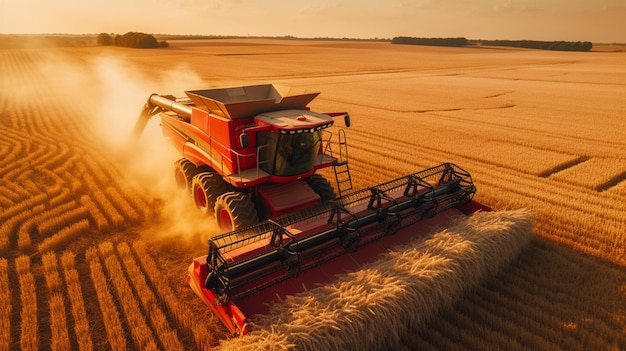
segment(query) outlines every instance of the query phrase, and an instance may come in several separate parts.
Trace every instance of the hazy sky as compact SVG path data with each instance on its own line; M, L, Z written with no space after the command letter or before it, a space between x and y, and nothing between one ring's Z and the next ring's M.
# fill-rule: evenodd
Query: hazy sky
M514 39L610 42L626 43L626 0L387 0L383 1L361 0L104 0L0 0L0 33L97 33L104 32L121 34L131 31L150 33L240 35L319 37L391 38L395 36L436 37L465 37L469 39Z

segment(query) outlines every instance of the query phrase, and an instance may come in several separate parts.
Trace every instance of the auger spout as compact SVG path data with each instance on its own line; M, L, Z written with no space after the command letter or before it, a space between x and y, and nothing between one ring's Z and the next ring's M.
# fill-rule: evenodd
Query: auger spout
M140 137L150 119L155 115L163 111L171 111L175 112L181 116L188 119L191 117L192 111L192 107L178 102L176 100L173 96L153 94L150 95L143 108L133 130L133 137L136 139Z

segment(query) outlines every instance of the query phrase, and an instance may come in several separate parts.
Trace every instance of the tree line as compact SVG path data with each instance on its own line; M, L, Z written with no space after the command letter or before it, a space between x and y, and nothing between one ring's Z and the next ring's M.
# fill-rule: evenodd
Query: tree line
M159 42L153 35L137 32L128 32L122 35L115 35L104 33L100 33L97 38L97 44L105 46L118 46L134 48L157 48L170 46L165 40Z
M394 37L392 40L392 44L404 44L417 45L440 46L455 46L455 47L468 45L468 40L462 37L454 38L427 38L405 37Z
M570 41L546 41L524 40L469 40L463 37L453 38L430 38L408 37L393 37L392 44L426 45L431 46L447 46L458 47L470 45L479 45L500 46L526 48L546 50L567 51L590 51L592 47L592 42Z
M589 52L592 48L592 43L587 41L583 42L579 41L574 42L572 41L546 41L524 40L481 40L482 45L501 46L526 48L546 50L565 51L584 51Z

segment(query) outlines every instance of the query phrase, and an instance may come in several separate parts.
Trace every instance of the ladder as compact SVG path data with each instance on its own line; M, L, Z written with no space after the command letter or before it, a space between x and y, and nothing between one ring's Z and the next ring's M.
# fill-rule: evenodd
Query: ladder
M338 191L340 196L344 195L345 192L352 189L352 184L350 172L348 162L348 153L346 137L344 129L339 129L338 134L338 139L339 154L335 161L333 165L337 186Z

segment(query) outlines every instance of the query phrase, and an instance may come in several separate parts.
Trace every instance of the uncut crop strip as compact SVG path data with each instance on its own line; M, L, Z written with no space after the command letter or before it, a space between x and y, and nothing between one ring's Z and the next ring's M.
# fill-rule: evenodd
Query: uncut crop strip
M0 210L2 210L9 207L14 203L9 197L4 194L3 195L3 190L7 189L6 188L0 187Z
M587 187L593 190L602 191L614 182L618 182L626 180L626 158L619 159L611 158L592 158L575 166L550 175L550 177L565 183L569 183L574 185Z
M31 271L29 256L20 256L15 259L15 263L17 272L20 291L20 300L21 306L20 317L21 321L20 326L20 346L22 350L31 350L35 351L39 349L39 339L37 313L38 310L36 293L37 287L34 277Z
M33 240L39 241L39 237L31 238L31 233L38 232L39 236L45 238L44 240L48 240L50 236L67 226L74 220L78 220L86 217L86 210L79 208L75 208L76 205L74 201L65 205L47 210L45 205L40 205L31 210L30 214L26 220L20 225L18 233L18 248L22 251L29 251ZM34 209L40 209L37 211Z
M40 193L40 194L32 196L32 197L27 194L23 197L26 199L10 207L0 214L0 223L6 224L9 220L16 222L13 218L27 211L28 211L36 206L41 205L45 203L48 197L48 195L44 193Z
M17 205L25 199L28 199L31 195L25 188L20 185L22 184L17 184L13 182L6 182L11 186L10 190L12 197L13 202ZM1 218L6 215L8 218L9 214L3 213L2 213L0 217Z
M11 289L9 283L8 270L9 270L7 258L0 258L0 349L9 351L11 343L11 314L12 310L11 299Z
M133 244L133 249L137 257L141 257L141 267L148 279L165 303L169 312L175 319L179 328L183 328L186 332L192 335L198 349L210 349L214 343L218 340L220 335L225 337L224 331L215 323L210 324L204 322L202 318L197 318L197 312L193 311L183 302L181 302L179 295L175 293L164 278L158 266L146 248L146 243L142 241L135 241ZM210 327L214 329L207 329Z
M180 342L176 333L170 326L166 316L160 307L159 302L152 289L147 283L144 275L138 263L133 256L130 248L127 243L121 243L117 245L117 251L134 290L139 297L143 308L146 313L155 333L164 349L169 350L185 350L181 342Z
M102 317L106 331L108 343L112 350L119 351L127 350L126 340L124 330L114 298L110 290L108 279L104 273L98 254L97 249L92 247L85 252L85 258L89 264L92 281L95 287Z
M70 349L69 337L67 320L65 312L65 304L61 278L58 271L57 264L57 259L55 253L51 252L46 252L42 257L44 275L50 295L48 302L49 303L51 336L51 349L61 351Z
M94 193L90 194L98 208L105 216L109 222L113 224L116 227L122 225L124 222L124 218L117 209L109 200L98 186L93 179L90 174L85 174L84 177L90 189L94 189Z
M148 326L144 316L144 312L139 308L139 304L134 293L129 284L125 274L113 250L113 245L109 242L105 242L99 245L99 253L104 262L107 272L116 293L116 295L121 306L133 340L136 347L143 350L156 350L157 346L154 342L154 334Z
M2 200L3 202L3 208L6 209L10 207L20 200L21 198L20 194L13 189L13 188L3 184L4 185L0 185L0 193L4 199Z
M19 158L19 162L14 162L17 163L17 167L15 167L8 169L0 175L3 179L12 181L19 180L19 178L22 174L30 169L32 164L36 164L41 158L45 156L48 151L45 145L36 144L32 142L33 136L29 135L24 135L25 140L27 140L28 145L26 153Z
M373 263L362 267L357 271L339 276L333 283L289 297L280 304L272 306L267 316L255 316L255 332L245 337L225 341L221 345L223 350L251 350L269 347L286 348L294 346L300 350L367 349L384 349L397 344L403 339L412 335L411 331L425 326L428 320L472 289L487 277L502 269L512 261L528 243L532 234L532 221L528 213L521 211L504 211L500 212L479 212L468 218L460 218L447 229L393 249Z
M87 217L88 212L84 207L79 207L75 200L72 200L55 206L45 213L32 220L36 225L37 231L41 237L46 237L51 235L55 232L61 229L69 223L74 222Z
M102 213L98 207L88 195L82 195L79 200L80 204L88 211L91 216L96 224L97 229L103 231L110 229L111 225L104 215Z
M67 243L72 240L72 239L87 233L90 228L90 224L87 219L83 219L77 222L72 223L63 228L53 235L45 238L38 246L37 249L40 253L55 249L62 245Z
M106 195L111 198L112 204L127 218L134 221L138 220L142 216L146 217L150 212L144 200L138 196L133 196L131 191L113 180L122 178L123 172L114 167L117 162L95 153L86 155L83 159L85 162L85 171L94 176L97 184L114 184L106 188ZM93 158L97 156L97 162Z
M78 273L75 267L75 257L73 253L66 251L61 255L61 263L63 267L63 274L71 307L71 311L74 323L74 330L76 337L78 346L80 351L93 351L93 345L90 332L89 321L87 318L81 284Z
M141 218L140 215L126 199L124 195L119 192L116 188L112 187L108 187L104 192L104 194L110 201L117 208L123 213L124 217L134 222L136 222Z
M19 228L23 222L27 221L27 219L44 211L46 207L42 204L40 204L21 212L0 225L0 254L4 253L9 249L15 235L20 233ZM30 234L22 231L22 236L18 238L18 245L25 249L30 247L31 243Z

